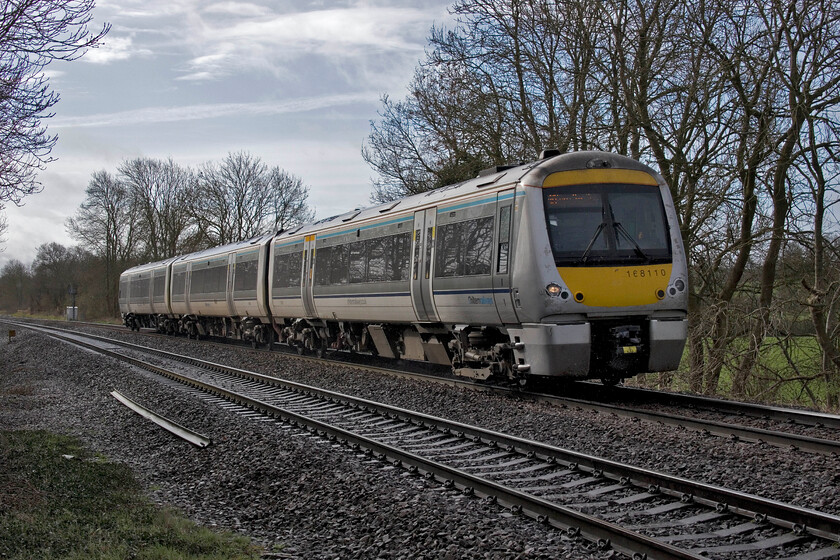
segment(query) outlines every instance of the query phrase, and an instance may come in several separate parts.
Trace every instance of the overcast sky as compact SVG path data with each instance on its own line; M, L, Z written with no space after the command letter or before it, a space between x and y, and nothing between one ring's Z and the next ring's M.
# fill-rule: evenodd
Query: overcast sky
M76 212L93 172L103 169L113 173L121 161L137 157L168 158L190 167L209 160L218 161L231 151L245 150L302 178L310 190L310 201L321 218L370 203L372 171L359 154L380 106L381 94L403 99L417 63L422 60L431 25L449 25L448 0L290 1L218 2L194 0L98 0L94 15L97 26L106 21L113 25L104 46L71 63L52 63L47 69L51 85L62 96L47 127L60 137L52 155L59 159L39 175L44 192L24 199L23 207L7 206L9 230L0 261L0 268L12 257L30 265L39 245L55 241L68 246L76 244L65 232L65 220Z

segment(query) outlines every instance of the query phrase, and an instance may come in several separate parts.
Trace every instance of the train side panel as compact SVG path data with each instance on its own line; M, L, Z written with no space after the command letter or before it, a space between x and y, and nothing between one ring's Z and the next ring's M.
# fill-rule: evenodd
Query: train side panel
M252 247L236 250L231 256L233 266L231 283L232 291L232 316L258 318L263 322L268 322L269 318L267 295L267 273L269 245L273 237L267 236L254 242Z
M303 317L307 315L303 302L302 289L306 272L304 268L305 257L304 237L287 239L274 239L270 244L269 266L267 271L268 277L268 307L275 320Z
M412 217L403 215L366 223L350 228L340 227L315 236L314 253L314 264L308 284L311 288L316 317L326 320L409 323L417 320L410 299L409 276L412 236Z
M187 282L185 299L190 315L213 317L228 317L232 315L231 303L228 298L230 269L232 264L230 252L223 252L219 254L203 256L187 261Z
M159 318L167 316L171 313L167 296L168 271L173 259L141 265L127 270L121 274L120 283L119 305L122 316L130 322L133 328L157 326Z
M496 192L491 191L476 197L438 207L431 272L435 305L440 321L446 323L463 323L481 325L499 325L501 321L496 305L493 281L494 241L497 228L496 212L497 204ZM500 296L508 290L501 289Z

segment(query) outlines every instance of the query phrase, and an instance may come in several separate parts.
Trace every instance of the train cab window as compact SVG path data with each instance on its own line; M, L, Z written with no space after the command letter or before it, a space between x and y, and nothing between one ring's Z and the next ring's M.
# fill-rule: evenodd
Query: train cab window
M598 266L666 263L671 261L671 249L666 217L658 186L643 185L602 184L552 187L544 189L544 197L547 227L555 260L556 266Z

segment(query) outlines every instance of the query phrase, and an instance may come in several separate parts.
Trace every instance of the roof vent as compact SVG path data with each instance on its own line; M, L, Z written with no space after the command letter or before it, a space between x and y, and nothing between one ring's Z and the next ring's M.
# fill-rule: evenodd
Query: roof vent
M492 167L481 170L476 177L484 177L495 173L499 173L506 170L517 166L515 165L500 165Z
M545 149L540 152L538 160L542 160L550 158L561 155L561 151L558 149Z
M604 169L612 167L612 163L607 160L599 158L595 158L587 161L586 167L590 169Z

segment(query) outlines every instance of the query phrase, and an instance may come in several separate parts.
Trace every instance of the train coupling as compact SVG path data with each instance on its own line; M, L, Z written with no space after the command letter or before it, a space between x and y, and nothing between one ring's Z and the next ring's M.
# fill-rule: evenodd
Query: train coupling
M614 342L614 355L618 356L628 354L635 354L640 352L642 343L641 332L641 327L638 325L624 325L616 327L610 328L609 332L611 337Z
M608 329L612 344L611 353L609 364L610 368L615 371L626 371L632 368L635 363L639 360L644 349L642 341L641 327L638 325L622 325Z

